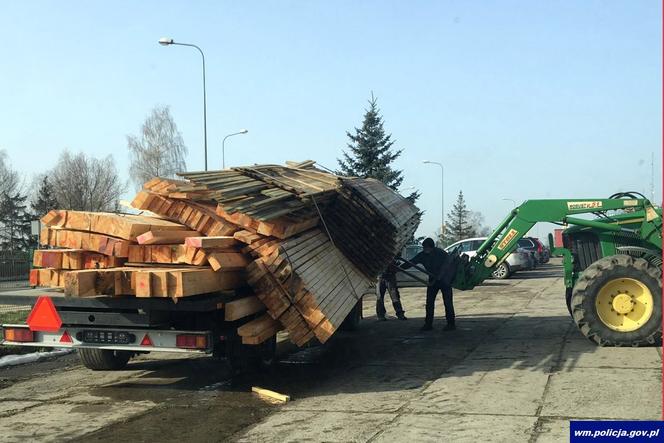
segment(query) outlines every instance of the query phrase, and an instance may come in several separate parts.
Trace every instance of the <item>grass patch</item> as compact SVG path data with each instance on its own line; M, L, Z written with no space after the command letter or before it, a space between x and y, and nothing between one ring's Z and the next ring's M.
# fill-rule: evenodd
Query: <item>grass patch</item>
M0 313L0 324L21 324L25 323L30 312L30 310L22 310L20 311L16 311L10 312Z

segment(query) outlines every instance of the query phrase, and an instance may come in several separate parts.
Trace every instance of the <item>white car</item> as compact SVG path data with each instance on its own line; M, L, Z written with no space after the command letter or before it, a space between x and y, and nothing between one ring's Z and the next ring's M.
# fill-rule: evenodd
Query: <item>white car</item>
M513 252L497 267L493 273L493 277L499 279L506 279L515 272L522 270L528 270L530 267L530 259L528 251L519 248ZM444 249L449 253L456 253L463 254L471 258L475 256L478 249L487 238L485 237L479 237L460 240Z

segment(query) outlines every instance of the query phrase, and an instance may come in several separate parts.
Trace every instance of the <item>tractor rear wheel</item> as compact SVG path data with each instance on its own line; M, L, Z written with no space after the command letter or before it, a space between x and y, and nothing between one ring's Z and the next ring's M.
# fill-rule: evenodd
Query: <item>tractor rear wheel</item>
M572 296L573 292L573 288L566 288L565 296L567 309L568 309L569 315L573 317L572 309L571 304Z
M601 346L629 346L662 345L662 269L645 260L625 255L614 255L597 260L586 269L574 286L571 301L571 309L573 318L582 333L588 338Z

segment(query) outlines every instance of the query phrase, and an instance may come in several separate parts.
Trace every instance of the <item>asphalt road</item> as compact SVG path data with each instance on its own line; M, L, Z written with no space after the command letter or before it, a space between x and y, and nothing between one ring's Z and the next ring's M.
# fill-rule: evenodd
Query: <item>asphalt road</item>
M455 293L459 330L443 333L442 299L438 299L436 329L428 333L419 333L424 313L424 290L402 289L404 305L410 320L375 321L374 300L366 300L362 328L354 333L338 333L327 345L298 351L284 342L280 348L281 360L271 373L230 378L227 370L210 359L173 356L144 356L131 362L127 370L116 372L91 372L81 366L73 354L56 360L0 370L0 441L59 441L63 440L128 442L239 441L480 441L536 442L567 441L569 419L659 419L661 415L661 348L598 348L581 336L566 312L560 266L549 265L539 270L518 274L508 281L490 281L472 291ZM250 393L251 386L260 386L291 395L292 401L284 405L272 404Z

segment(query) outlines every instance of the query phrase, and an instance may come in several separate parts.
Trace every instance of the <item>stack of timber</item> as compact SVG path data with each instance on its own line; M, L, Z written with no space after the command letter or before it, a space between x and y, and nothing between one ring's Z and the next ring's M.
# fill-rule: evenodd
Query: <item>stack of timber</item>
M209 256L223 254L241 254L237 249L237 243L233 237L217 238L216 246L208 248L202 247L200 232L192 230L188 226L153 216L57 210L52 210L41 219L44 226L40 238L41 243L55 248L35 251L30 279L31 285L62 288L67 296L83 297L104 295L108 296L169 297L175 300L183 297L235 289L246 285L245 269L237 266L224 268L217 261L211 262ZM214 243L215 237L205 237L205 241ZM190 246L186 241L194 241Z
M419 224L420 214L417 208L407 199L396 193L375 179L351 179L344 179L340 191L340 196L333 207L327 208L323 215L334 242L351 261L367 276L378 276L396 256L400 255L405 244L411 239Z
M272 242L256 242L257 246L249 245L256 258L248 268L248 281L268 310L268 314L274 319L280 321L284 328L288 330L290 339L296 344L301 346L315 336L322 343L328 340L341 324L350 311L370 288L371 283L330 241L327 235L319 229L313 229L305 233L280 242L277 247L264 247Z
M53 210L43 218L42 243L57 249L41 250L35 255L32 284L63 288L68 296L121 296L177 298L240 288L239 295L224 305L224 319L238 324L237 332L244 344L260 344L285 328L291 341L300 346L315 338L323 343L330 338L375 280L412 236L419 222L420 213L414 205L378 181L338 176L316 168L313 161L289 162L285 165L256 165L220 171L183 173L180 180L155 178L146 183L130 204L142 214L132 215Z

